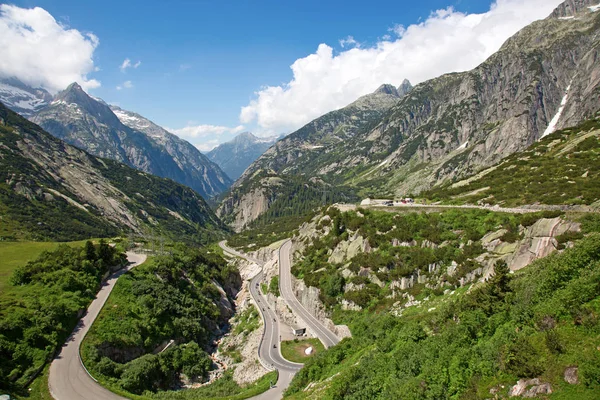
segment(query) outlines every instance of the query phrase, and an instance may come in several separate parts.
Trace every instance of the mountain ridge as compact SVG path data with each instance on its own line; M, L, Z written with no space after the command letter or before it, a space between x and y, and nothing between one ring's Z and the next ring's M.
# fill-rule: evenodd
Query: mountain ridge
M0 206L3 210L1 235L5 237L36 239L71 240L87 238L95 234L106 236L122 232L132 232L143 235L151 233L192 241L194 237L206 239L223 232L223 225L200 195L184 185L137 170L112 160L98 158L51 135L38 126L10 110L0 103L0 173Z
M553 130L575 125L592 117L600 107L600 66L595 61L600 55L600 12L594 12L587 0L568 0L547 18L530 24L505 42L499 51L471 71L447 74L421 83L400 99L390 102L390 106L365 118L375 94L360 99L345 108L325 114L280 141L253 163L232 187L231 195L238 199L246 195L240 188L249 188L254 175L262 170L281 175L300 175L319 178L332 185L352 185L364 196L401 197L418 193L443 182L465 177L497 162L509 155L523 150ZM227 213L243 214L246 207L242 202L237 207L217 210L222 219L230 219ZM348 130L348 120L360 121ZM570 13L576 13L575 18L563 19Z
M131 127L121 121L108 104L88 96L78 83L73 83L65 90L57 94L51 103L30 116L31 120L41 126L55 136L98 156L113 159L158 176L170 178L190 187L203 196L209 198L222 192L231 184L231 180L223 173L217 165L211 162L194 147L190 144L145 119L155 131L162 130L162 138L158 140L138 127ZM126 113L123 109L121 114Z

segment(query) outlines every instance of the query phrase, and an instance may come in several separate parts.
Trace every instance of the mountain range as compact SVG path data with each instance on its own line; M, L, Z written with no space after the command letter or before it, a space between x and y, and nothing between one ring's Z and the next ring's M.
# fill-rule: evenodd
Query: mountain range
M258 138L249 132L243 132L230 141L219 145L205 155L219 166L231 179L235 180L239 178L246 169L251 164L279 139L279 137Z
M75 240L92 237L108 237L120 233L134 233L138 235L160 235L190 241L206 241L224 232L224 227L201 196L184 185L137 170L116 161L96 157L49 134L38 126L10 110L0 103L0 209L2 213L0 228L0 237L4 240L26 239L45 240Z
M301 176L307 179L316 177L332 185L351 185L363 196L401 197L418 193L442 183L463 178L496 163L508 155L521 151L555 130L575 125L594 116L600 105L600 13L595 5L598 0L569 0L559 6L548 18L532 23L507 40L498 52L471 71L447 74L421 83L403 96L389 84L343 108L329 113L313 121L279 141L252 164L233 186L218 214L232 223L255 206L257 198L250 193L261 184L256 181L259 171L268 171L272 174ZM263 203L268 204L274 199L266 199Z
M217 165L209 160L197 148L138 114L110 106L100 99L90 96L76 83L71 84L68 88L53 97L44 89L34 89L13 78L0 81L0 99L6 106L28 118L56 137L100 157L109 158L146 172L162 177L170 178L191 188L206 198L215 196L227 189L232 181Z

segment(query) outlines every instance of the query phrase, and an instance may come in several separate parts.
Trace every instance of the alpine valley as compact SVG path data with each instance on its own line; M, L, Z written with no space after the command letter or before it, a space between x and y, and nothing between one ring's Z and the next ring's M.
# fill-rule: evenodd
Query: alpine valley
M343 6L314 2L320 12L305 12L311 1L293 5L179 2L168 7L148 0L144 10L122 3L117 13L107 2L82 2L63 16L61 5L28 8L0 3L0 400L166 399L487 400L522 398L600 400L600 0L487 0L485 13L475 1L445 1L446 8L432 13L424 2L389 2L384 6L349 0ZM351 35L291 64L294 79L280 86L263 86L237 116L242 126L224 116L241 89L263 79L280 79L274 68L295 50L326 33L338 35L346 22L357 29L356 41ZM439 63L449 73L419 82L402 63L410 62L425 70L417 55L440 59L433 44L465 49L463 34L486 39L503 38L462 70ZM213 120L198 124L191 119L180 137L141 115L91 96L100 93L104 98L159 111L151 119L181 121L186 113ZM402 20L373 46L358 40L381 17ZM319 104L341 105L290 133L270 137L297 117L303 122L324 112ZM419 52L385 53L398 44ZM269 51L286 47L271 66ZM91 22L93 33L68 26ZM124 26L122 17L133 10L137 19ZM73 65L78 71L59 76L54 72ZM222 143L205 154L197 150Z

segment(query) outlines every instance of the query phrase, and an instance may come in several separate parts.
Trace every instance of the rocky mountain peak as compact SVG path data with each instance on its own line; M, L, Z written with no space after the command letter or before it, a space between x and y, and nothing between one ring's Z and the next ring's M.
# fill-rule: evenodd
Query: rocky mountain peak
M89 97L78 83L74 82L69 85L66 89L60 92L55 96L55 100L62 100L68 102L77 102L77 100L84 99L87 97Z
M68 86L65 90L58 93L53 100L52 105L60 105L61 103L74 104L78 106L99 120L99 121L108 125L121 125L119 120L106 103L98 101L86 93L78 83L74 82Z
M258 141L258 138L250 132L242 132L233 139L233 141L237 142L241 142L246 141L254 142Z
M376 94L383 94L392 95L396 97L400 97L398 91L393 85L389 84L383 84L373 93Z
M413 88L413 86L409 80L405 78L401 85L397 88L397 91L400 97L402 97L409 93Z
M568 18L573 17L579 14L596 11L600 11L600 0L566 0L555 9L549 18Z

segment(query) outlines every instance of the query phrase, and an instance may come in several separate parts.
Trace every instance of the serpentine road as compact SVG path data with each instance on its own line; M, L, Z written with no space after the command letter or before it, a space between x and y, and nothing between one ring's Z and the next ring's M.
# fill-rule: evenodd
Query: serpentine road
M116 395L96 382L87 372L80 358L80 346L87 332L99 314L119 277L133 268L143 263L146 259L146 255L128 252L127 259L130 264L125 268L118 271L112 275L104 282L96 297L90 305L87 311L63 346L60 352L50 365L49 374L49 388L52 395L56 400L108 400L123 399L123 397Z
M320 340L327 349L339 343L340 339L307 310L297 299L292 289L291 282L291 240L287 240L280 248L278 253L280 274L279 283L281 296L283 297L295 315L302 319L306 325Z
M276 386L272 388L260 395L253 397L254 400L271 400L281 398L285 390L289 385L296 372L301 369L303 365L291 362L283 358L280 351L280 338L278 317L274 310L269 306L259 287L263 274L262 270L252 278L249 285L250 292L260 312L264 322L264 329L262 339L258 351L259 359L265 368L272 370L274 369L278 370L279 377ZM264 262L239 252L227 246L224 240L218 244L223 250L231 255L243 258L262 267L264 266Z

